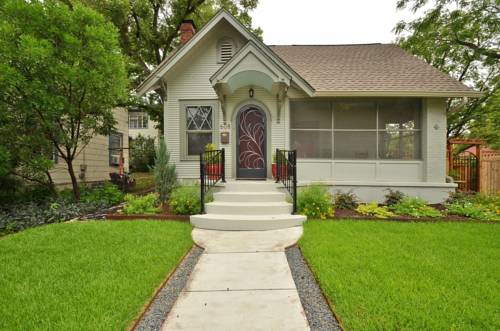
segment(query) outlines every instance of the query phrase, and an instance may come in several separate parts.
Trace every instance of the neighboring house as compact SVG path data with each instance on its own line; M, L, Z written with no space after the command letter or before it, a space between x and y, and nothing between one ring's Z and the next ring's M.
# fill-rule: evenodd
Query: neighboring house
M112 111L117 122L116 128L117 132L108 136L104 136L100 135L93 137L87 146L80 150L74 162L74 169L79 181L88 183L105 181L110 179L109 173L119 171L120 159L121 151L123 154L123 171L128 172L129 167L128 138L128 118L127 111L122 108L116 108ZM55 154L54 156L55 166L50 172L54 182L57 185L70 185L71 182L65 161Z
M140 135L146 137L154 138L156 140L159 136L159 131L160 130L156 129L157 123L150 118L146 112L134 111L129 110L128 117L129 137L133 139Z
M181 46L160 64L137 90L139 96L157 88L166 89L166 101L164 105L166 141L180 179L193 179L199 177L199 154L207 143L212 142L226 151L226 178L271 178L272 155L276 149L297 149L299 186L317 181L331 186L331 190L353 190L361 199L382 201L388 187L435 202L441 202L457 185L446 182L446 103L449 97L476 97L481 95L393 44L267 46L226 11L221 11L196 34L192 22L186 21L181 26ZM229 140L221 139L222 132Z

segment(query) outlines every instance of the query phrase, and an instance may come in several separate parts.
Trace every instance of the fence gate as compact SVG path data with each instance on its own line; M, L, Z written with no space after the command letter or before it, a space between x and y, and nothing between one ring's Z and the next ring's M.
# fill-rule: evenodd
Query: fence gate
M451 174L455 179L455 181L458 185L458 190L463 191L478 191L478 161L477 156L467 151L453 157L453 168Z

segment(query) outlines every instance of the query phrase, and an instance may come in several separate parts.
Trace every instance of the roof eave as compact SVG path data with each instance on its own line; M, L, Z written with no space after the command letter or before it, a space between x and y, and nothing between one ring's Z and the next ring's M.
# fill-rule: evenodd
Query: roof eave
M479 98L484 94L482 92L472 91L329 91L321 90L314 93L313 97L443 97L447 98L456 97L460 97Z

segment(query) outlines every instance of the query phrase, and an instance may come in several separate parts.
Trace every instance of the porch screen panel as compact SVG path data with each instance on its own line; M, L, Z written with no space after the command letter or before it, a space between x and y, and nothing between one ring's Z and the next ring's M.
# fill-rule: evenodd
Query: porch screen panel
M290 103L291 119L291 129L290 134L291 148L297 150L297 154L299 158L328 159L332 159L332 113L329 101L295 101Z
M391 159L412 160L421 158L421 103L419 99L391 99L389 100L380 100L378 110L378 122L379 133L378 140L378 153L380 159Z

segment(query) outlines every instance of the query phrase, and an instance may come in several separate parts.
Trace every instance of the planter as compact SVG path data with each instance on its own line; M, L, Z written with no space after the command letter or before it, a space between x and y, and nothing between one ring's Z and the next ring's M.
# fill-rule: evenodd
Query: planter
M207 164L206 167L206 174L209 179L217 179L221 177L222 173L222 166L219 164Z
M272 165L272 175L274 179L277 179L277 165L278 164L274 163ZM284 164L283 166L282 164L281 169L282 167L281 172L282 176L286 178L287 176L288 178L288 173L287 168Z

